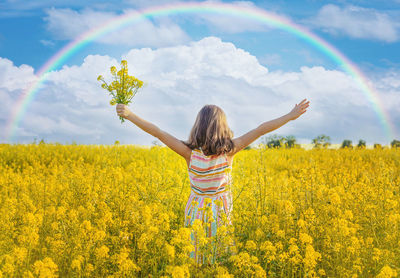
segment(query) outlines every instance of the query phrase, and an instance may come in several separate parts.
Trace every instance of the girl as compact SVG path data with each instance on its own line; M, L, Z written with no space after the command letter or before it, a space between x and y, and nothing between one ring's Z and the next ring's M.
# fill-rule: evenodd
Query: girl
M205 210L199 209L208 207L214 219L211 223L211 227L207 226L206 236L211 237L215 236L217 229L221 224L220 212L225 213L228 225L232 225L231 216L232 207L231 178L231 172L234 155L261 136L278 128L305 113L309 103L304 99L288 113L281 117L261 124L256 128L241 136L233 139L233 133L228 126L225 114L222 109L215 105L205 105L199 112L192 128L187 142L179 140L150 122L146 121L130 111L126 105L117 103L116 110L118 115L129 120L143 130L157 138L166 145L185 159L188 169L191 191L185 210L185 226L191 226L196 218L206 222L208 218ZM196 263L205 263L205 258L199 253L195 242L195 250L190 253L190 257L195 259ZM196 240L192 232L191 236L192 242ZM211 263L216 262L212 256Z

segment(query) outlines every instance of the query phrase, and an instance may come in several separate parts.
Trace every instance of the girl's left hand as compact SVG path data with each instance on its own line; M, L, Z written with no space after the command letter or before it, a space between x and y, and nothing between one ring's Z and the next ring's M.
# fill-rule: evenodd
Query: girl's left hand
M306 102L305 103L306 99L303 99L299 104L295 104L295 106L289 114L291 116L291 120L293 120L297 119L301 115L307 111L306 109L308 108L309 104L310 101Z
M122 117L126 119L127 119L129 115L131 112L128 107L127 105L123 104L117 104L116 107L117 114Z

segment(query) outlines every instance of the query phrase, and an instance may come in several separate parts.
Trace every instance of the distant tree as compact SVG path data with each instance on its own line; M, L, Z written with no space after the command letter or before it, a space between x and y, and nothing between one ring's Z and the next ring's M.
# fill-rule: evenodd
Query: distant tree
M74 139L72 142L72 145L77 145L77 143Z
M330 137L326 135L323 134L316 137L317 138L312 139L312 144L314 144L313 148L319 148L321 147L326 148L331 145L330 141Z
M264 138L263 137L264 145L265 145L269 148L279 148L283 146L284 138L284 137L275 134L273 135L268 136Z
M45 144L45 142L43 138L42 138L39 143L39 145L44 144Z
M37 138L35 136L33 143L31 144L37 144Z
M352 142L351 140L345 139L342 143L341 148L353 148Z
M120 143L117 139L114 143L115 145L119 145Z
M361 138L358 143L357 148L366 148L366 141L362 140Z
M381 144L377 143L374 144L374 149L382 149L382 148Z
M394 148L400 148L400 141L399 140L395 140L395 138L391 143L391 147Z
M288 148L294 148L296 144L296 140L295 136L291 135L290 135L288 136L287 136L284 138L285 142L285 147Z

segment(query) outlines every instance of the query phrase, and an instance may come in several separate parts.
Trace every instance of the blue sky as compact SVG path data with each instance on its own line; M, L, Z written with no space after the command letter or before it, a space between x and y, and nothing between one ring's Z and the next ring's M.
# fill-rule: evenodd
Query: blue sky
M340 143L346 138L356 143L362 138L369 144L378 143L389 144L375 112L363 93L333 60L305 41L282 30L272 28L255 21L207 14L180 14L152 18L135 25L118 30L87 45L51 74L49 80L33 100L19 125L13 142L27 143L42 138L49 142L97 144L111 144L116 140L126 144L151 144L155 139L130 123L120 124L114 108L107 103L108 98L93 77L103 72L106 76L109 66L116 65L123 58L129 58L130 73L145 79L150 84L136 96L132 105L139 116L151 121L180 139L186 139L198 111L204 104L213 103L223 108L233 131L237 137L264 122L288 113L295 104L306 98L311 101L309 110L298 119L270 134L295 135L300 143L310 143L311 139L321 134L328 134L334 143ZM382 102L394 125L394 139L400 139L400 13L400 1L222 1L233 5L254 7L281 15L306 28L334 46L354 63L373 83ZM146 8L150 1L139 0L109 1L36 1L7 0L0 3L0 73L0 99L2 107L0 114L0 129L4 129L11 116L11 109L33 75L48 59L81 33L93 28L105 20L128 11ZM155 0L150 5L166 5L172 1ZM205 74L204 70L210 70L216 74ZM196 65L186 62L192 58ZM167 61L175 56L173 63ZM4 133L0 140L6 141ZM51 114L57 110L57 117ZM226 60L220 61L221 54ZM204 89L210 90L208 95Z

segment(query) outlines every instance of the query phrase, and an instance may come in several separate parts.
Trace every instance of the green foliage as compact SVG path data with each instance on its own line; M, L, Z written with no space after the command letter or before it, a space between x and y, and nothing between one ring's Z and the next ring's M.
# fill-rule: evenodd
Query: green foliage
M287 149L292 148L300 148L300 144L296 144L296 140L295 136L291 135L289 135L285 137L275 134L273 135L267 136L262 138L262 144L268 148L283 148L283 147Z
M391 143L391 147L394 148L400 148L400 141L399 140L395 140L395 138Z
M345 139L342 143L341 148L353 148L352 142L351 140Z
M330 137L326 135L323 134L316 137L317 138L312 139L312 144L314 144L313 148L322 148L320 147L326 148L331 145L330 141Z
M382 148L381 144L377 143L374 144L374 149L382 149Z
M285 147L288 148L294 148L296 144L296 140L295 136L291 135L287 136L285 138Z
M358 143L357 148L366 148L366 141L361 139L360 139Z
M269 148L279 148L283 146L284 144L284 137L275 134L273 135L268 136L264 138L263 139L264 145L265 145Z

